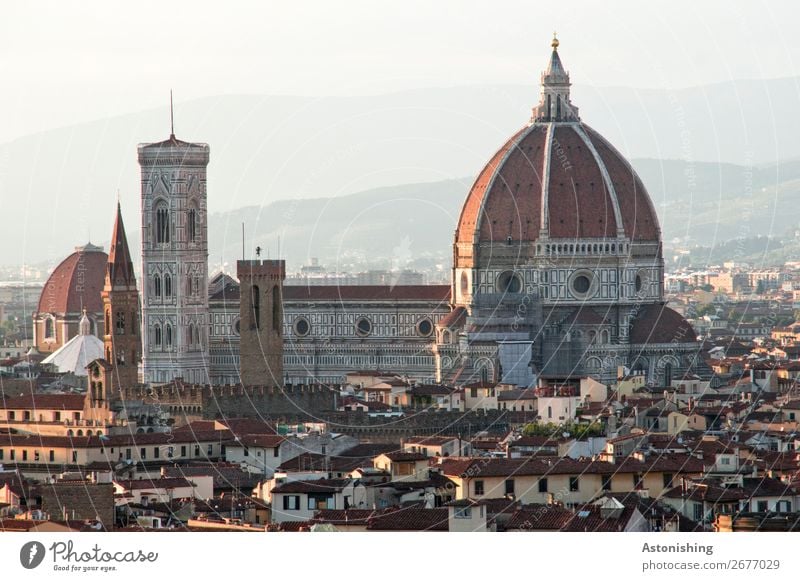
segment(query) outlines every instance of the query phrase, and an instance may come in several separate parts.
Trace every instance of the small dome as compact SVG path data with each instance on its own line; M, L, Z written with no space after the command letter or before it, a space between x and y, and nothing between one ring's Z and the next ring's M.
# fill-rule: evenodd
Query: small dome
M71 373L77 376L87 376L86 366L91 362L103 357L104 343L96 336L89 334L78 334L64 345L44 359L43 364L49 364L55 366L60 373Z
M42 313L80 313L84 308L89 312L101 312L103 308L101 294L104 285L106 264L109 258L101 247L89 244L78 248L55 268L43 288L39 301L37 312Z
M637 345L679 343L691 343L697 340L696 334L691 325L682 315L663 304L649 304L641 307L632 322L630 330L630 342Z

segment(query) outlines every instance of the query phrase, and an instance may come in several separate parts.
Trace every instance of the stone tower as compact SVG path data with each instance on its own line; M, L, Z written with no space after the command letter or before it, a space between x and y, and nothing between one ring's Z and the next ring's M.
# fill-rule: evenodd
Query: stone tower
M105 277L104 287L101 294L104 313L104 347L105 359L111 366L111 372L118 387L130 387L139 383L138 374L138 366L141 351L139 309L139 295L136 284L130 252L126 237L120 206L118 203Z
M243 385L283 386L283 281L285 277L285 262L281 260L250 260L237 262L237 273L240 283L240 377Z
M166 141L138 145L138 160L141 168L143 293L142 311L143 323L143 378L145 382L165 382L180 376L187 382L208 383L208 328L209 324L207 263L208 255L206 212L207 205L206 175L210 149L207 144L180 141L172 133Z

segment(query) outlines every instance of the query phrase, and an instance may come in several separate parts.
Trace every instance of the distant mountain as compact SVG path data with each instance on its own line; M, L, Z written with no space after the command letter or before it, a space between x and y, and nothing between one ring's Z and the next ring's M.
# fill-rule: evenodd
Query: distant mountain
M658 210L665 241L674 239L713 247L730 240L759 236L781 236L800 225L800 214L797 210L797 202L800 198L800 159L756 166L708 163L692 163L670 160L635 159L632 163L642 178Z
M340 206L331 200L382 186L450 182L450 186L413 186L410 191L434 203L423 213L420 200L409 206L425 230L417 234L410 222L406 224L412 246L440 233L450 240L459 204L473 176L502 142L529 118L530 107L537 101L537 86L477 86L428 89L365 97L323 98L233 95L201 99L182 104L176 108L176 132L180 138L210 142L209 211L233 225L212 236L212 255L227 256L227 248L241 238L237 208L261 208L245 212L246 231L268 240L273 217L290 210L291 223L282 225L287 249L317 224L301 255L321 255L341 242L342 254L361 251L348 245L353 237L381 231L366 215L347 214L350 201L341 202L341 220L328 222ZM776 160L800 158L800 116L796 115L799 79L779 79L768 81L740 81L672 91L575 86L574 99L584 118L629 157L683 160L635 162L664 215L664 229L668 236L693 236L705 241L737 235L737 229L718 229L718 224L740 222L744 211L753 229L777 229L792 223L791 213L770 210L794 195L800 161L775 164ZM55 260L88 239L102 243L109 238L118 189L128 229L133 234L139 222L137 143L165 138L167 131L167 110L161 108L43 132L0 146L0 200L4 219L0 231L1 265ZM371 217L399 212L397 201L368 210ZM308 223L308 219L322 203L327 209L325 220ZM436 190L452 197L450 206L427 192ZM403 197L403 189L377 195ZM436 218L435 235L429 228Z
M257 245L276 253L279 246L291 269L307 263L310 257L317 257L329 265L338 264L340 268L363 268L381 258L377 266L385 268L388 260L397 266L410 259L428 259L433 263L449 264L453 234L465 196L473 178L454 180L380 188L342 197L274 202L264 207L250 207L211 215L210 243L214 251L213 262L232 262L241 252L241 223L245 222L252 233L246 237L248 252ZM658 210L665 242L675 241L682 245L709 247L708 259L730 259L740 253L739 259L753 255L758 249L740 248L730 240L783 235L800 224L800 214L795 209L800 193L800 162L792 161L767 166L751 167L723 164L637 159L632 162L646 184Z

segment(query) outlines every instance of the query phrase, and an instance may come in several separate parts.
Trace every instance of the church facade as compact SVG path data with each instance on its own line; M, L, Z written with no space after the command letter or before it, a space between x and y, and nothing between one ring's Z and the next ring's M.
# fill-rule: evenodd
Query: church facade
M664 266L660 226L654 206L642 182L629 163L609 142L582 121L570 95L570 78L562 64L555 38L548 67L542 74L540 101L533 109L531 119L498 150L478 176L465 201L455 234L452 285L454 314L439 330L437 348L440 378L447 380L489 367L488 374L525 385L541 375L589 375L613 381L621 367L646 373L651 382L662 385L699 365L695 332L684 318L665 305L663 292Z
M285 287L283 324L285 339L284 362L285 381L293 383L340 383L349 370L381 370L420 380L461 384L476 381L499 381L528 386L541 377L589 376L611 382L625 369L643 373L658 386L686 373L702 371L695 333L685 318L666 306L663 293L664 267L660 226L654 206L642 182L626 159L596 131L584 123L570 97L570 77L562 65L555 38L547 69L541 74L541 95L528 123L503 144L481 171L466 198L454 236L451 287L346 287ZM226 360L223 373L212 369L212 376L226 381L236 376L238 288L233 280L211 298L211 333L212 360Z

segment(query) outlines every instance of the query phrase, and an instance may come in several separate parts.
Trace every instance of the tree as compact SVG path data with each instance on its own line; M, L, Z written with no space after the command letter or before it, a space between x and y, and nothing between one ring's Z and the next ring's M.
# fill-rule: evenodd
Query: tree
M581 439L592 437L602 436L604 432L603 427L599 422L587 423L581 423L567 422L562 424L548 423L535 423L527 424L522 430L524 435L529 436L543 436L555 439L561 439L564 433L569 433L570 437Z

